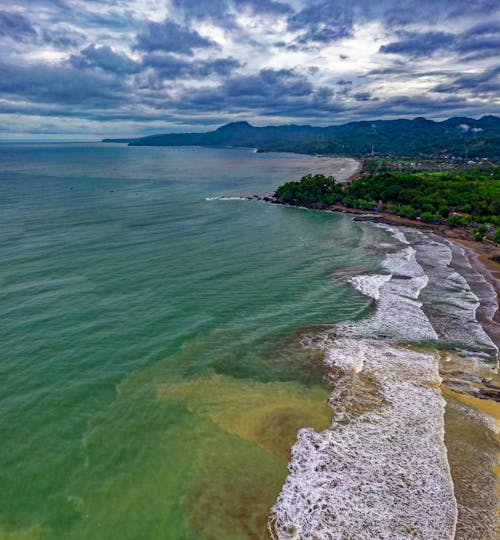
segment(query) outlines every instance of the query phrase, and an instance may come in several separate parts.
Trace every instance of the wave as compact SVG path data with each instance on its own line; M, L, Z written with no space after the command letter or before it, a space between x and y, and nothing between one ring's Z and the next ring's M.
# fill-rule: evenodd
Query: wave
M380 298L380 288L388 281L392 278L392 274L387 275L384 274L380 275L364 275L354 276L348 279L348 282L357 290L363 294L377 300Z
M389 273L370 276L359 276L350 278L349 282L359 291L377 300L377 308L374 313L360 323L348 323L337 326L337 332L341 335L362 338L368 337L393 340L399 342L410 342L436 340L438 336L422 309L422 303L418 300L421 290L428 284L428 277L415 259L416 250L410 246L393 253L388 253L383 263L383 267Z
M374 223L374 226L387 230L393 237L403 244L408 244L410 243L401 229L387 224L381 223Z
M206 197L205 200L206 201L223 200L221 201L244 200L248 200L244 197L236 196L215 196L211 197Z
M387 226L382 226L398 242L387 249L380 274L352 276L348 281L357 290L376 301L376 310L362 321L336 325L334 329L306 338L308 345L324 348L329 383L333 389L328 401L333 413L332 427L319 433L309 428L301 430L293 447L287 480L270 514L269 530L272 537L282 540L297 538L330 539L355 538L359 540L383 538L442 540L454 538L457 519L457 506L444 441L444 400L440 394L439 353L412 349L407 346L417 342L438 342L444 348L465 349L465 353L476 358L483 354L490 357L497 349L475 317L479 300L463 277L450 266L453 256L449 246L417 231L408 232Z
M359 540L383 538L442 540L453 538L457 519L457 509L444 443L444 401L438 389L439 381L437 357L433 354L416 352L378 341L339 338L327 356L326 363L335 375L336 388L328 401L335 415L332 427L320 433L302 428L293 449L288 478L272 511L269 526L272 538L287 539L298 538L331 539L355 538Z
M429 277L429 284L421 298L424 310L435 330L441 343L447 347L471 358L478 357L490 357L494 358L498 356L498 348L479 321L477 313L482 303L487 315L493 316L496 310L496 295L491 285L469 266L466 273L467 279L453 268L452 263L456 254L460 254L460 247L420 234L414 244L420 264L424 267L426 273ZM476 282L477 295L470 287L471 278ZM480 301L479 294L483 297Z

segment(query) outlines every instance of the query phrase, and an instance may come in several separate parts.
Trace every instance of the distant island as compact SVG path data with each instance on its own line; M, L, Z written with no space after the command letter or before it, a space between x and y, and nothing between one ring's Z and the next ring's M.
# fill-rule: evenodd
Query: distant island
M496 160L500 158L500 118L495 116L485 116L477 120L465 117L455 117L439 122L420 117L412 120L405 119L365 121L352 122L337 126L321 127L293 125L258 127L253 126L247 122L232 122L213 131L202 133L179 133L161 134L138 138L129 138L103 139L107 143L125 143L131 146L172 146L247 147L255 148L260 152L292 152L296 153L359 157L366 156L417 156L453 160Z

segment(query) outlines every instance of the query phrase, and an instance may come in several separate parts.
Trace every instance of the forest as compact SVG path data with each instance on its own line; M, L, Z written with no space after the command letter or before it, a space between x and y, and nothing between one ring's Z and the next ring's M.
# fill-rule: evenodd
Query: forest
M453 227L457 226L470 228L478 240L488 237L500 243L500 166L484 165L458 171L428 171L412 173L387 171L374 173L366 173L360 178L344 184L337 183L333 177L321 175L306 175L298 181L288 182L277 188L274 196L285 202L312 204L340 205L347 208L354 208L369 211L382 211L408 218L433 223L445 223Z
M438 155L448 160L484 158L495 160L500 159L500 118L495 116L485 116L479 119L456 117L438 122L419 117L412 120L405 119L364 121L350 122L346 124L323 127L304 125L290 125L257 127L245 122L234 122L220 127L213 131L201 133L179 133L161 134L131 139L104 139L104 142L116 142L127 143L132 146L190 146L241 147L256 148L261 152L288 152L342 156L411 156L420 158Z

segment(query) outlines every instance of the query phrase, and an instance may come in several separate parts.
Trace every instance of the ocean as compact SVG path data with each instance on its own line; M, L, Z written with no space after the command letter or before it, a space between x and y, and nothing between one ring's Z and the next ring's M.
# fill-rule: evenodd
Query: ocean
M0 144L0 284L1 288L0 411L0 539L164 539L181 540L293 538L495 539L497 426L492 412L478 406L466 390L496 380L497 345L478 322L478 305L487 319L496 309L492 288L469 265L462 249L426 233L354 221L351 215L310 211L244 199L248 196L270 194L282 183L316 171L346 177L350 161L290 154L259 154L250 149L132 147L95 143Z

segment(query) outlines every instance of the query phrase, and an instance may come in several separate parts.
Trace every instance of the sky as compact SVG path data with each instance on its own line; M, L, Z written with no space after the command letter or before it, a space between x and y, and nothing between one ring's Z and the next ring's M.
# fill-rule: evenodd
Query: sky
M143 135L168 132L207 131L231 121L248 121L254 125L307 124L325 126L360 120L425 117L438 120L454 116L480 117L487 114L499 114L500 2L494 0L71 0L0 0L0 139L68 137L78 139Z

